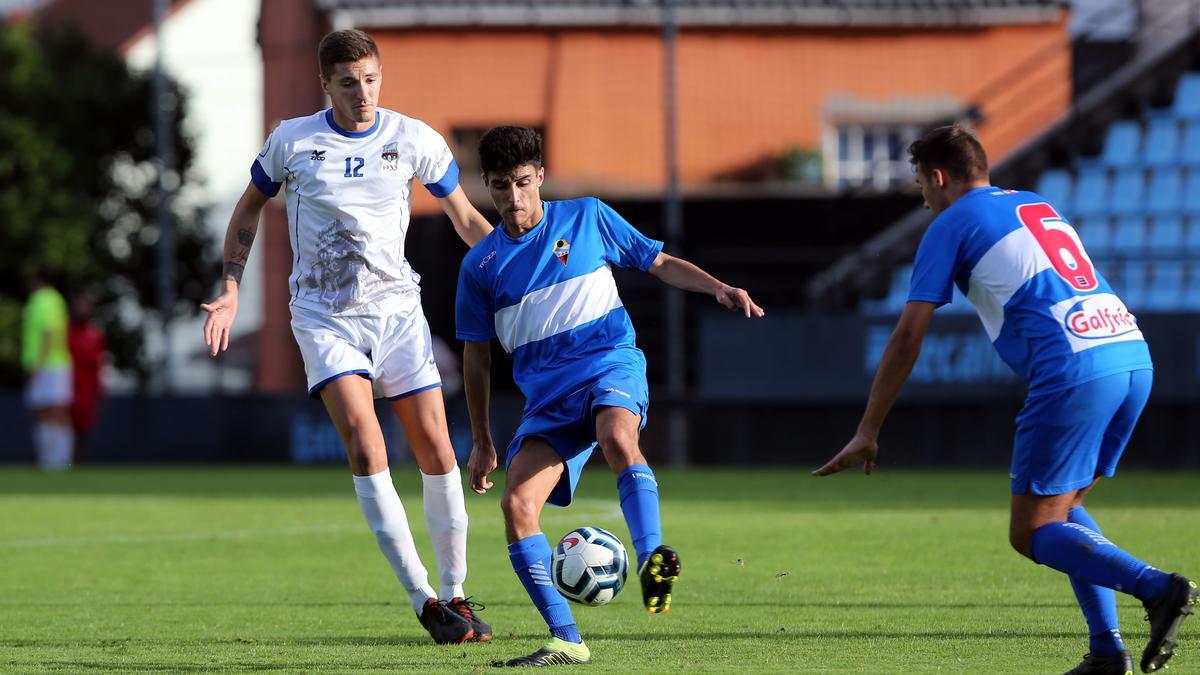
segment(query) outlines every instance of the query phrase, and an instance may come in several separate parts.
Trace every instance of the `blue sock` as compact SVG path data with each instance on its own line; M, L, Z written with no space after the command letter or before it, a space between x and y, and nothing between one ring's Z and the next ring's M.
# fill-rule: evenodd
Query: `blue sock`
M646 464L629 465L619 476L617 482L621 507L631 535L638 560L638 568L662 542L658 486L654 473Z
M1126 650L1119 629L1116 598L1113 590L1100 586L1089 584L1069 575L1070 581L1089 628L1090 652L1097 656L1110 656ZM1068 512L1068 521L1085 527L1103 535L1097 523L1083 507L1075 507Z
M1097 585L1123 592L1144 601L1156 599L1165 592L1170 580L1169 575L1135 558L1117 547L1098 533L1082 525L1071 522L1056 522L1044 525L1033 532L1031 550L1033 560L1092 585Z
M530 597L550 629L552 635L560 639L580 643L582 639L566 600L556 589L550 577L550 568L552 551L544 534L539 533L514 542L508 546L510 559L514 569Z

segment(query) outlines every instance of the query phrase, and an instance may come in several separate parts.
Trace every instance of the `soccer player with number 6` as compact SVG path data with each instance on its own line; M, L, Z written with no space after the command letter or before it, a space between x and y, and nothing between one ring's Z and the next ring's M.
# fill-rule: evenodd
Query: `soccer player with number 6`
M1196 583L1147 565L1107 540L1082 503L1101 477L1111 477L1150 393L1153 363L1135 318L1092 264L1069 221L1038 194L991 187L985 152L977 139L963 127L954 125L935 128L910 146L909 151L926 207L936 215L917 251L908 301L879 364L862 421L850 442L814 474L822 477L861 464L868 475L875 466L878 432L916 360L934 309L950 301L955 283L974 306L999 355L1028 382L1028 397L1018 417L1012 461L1010 543L1019 553L1068 576L1090 630L1090 653L1068 675L1132 673L1132 661L1119 632L1114 589L1134 596L1145 606L1151 634L1139 664L1147 674L1164 667L1176 649L1180 625L1200 601Z

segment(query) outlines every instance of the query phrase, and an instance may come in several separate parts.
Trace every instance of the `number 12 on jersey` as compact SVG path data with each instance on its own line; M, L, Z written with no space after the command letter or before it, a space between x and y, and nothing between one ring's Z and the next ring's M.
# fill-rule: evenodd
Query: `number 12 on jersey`
M361 170L365 163L364 157L347 157L345 160L346 163L344 177L348 178L353 177L363 177ZM352 161L354 162L352 167Z
M1018 217L1024 226L1032 233L1039 245L1046 254L1057 273L1074 288L1083 291L1095 290L1098 284L1093 266L1083 250L1082 244L1074 230L1049 203L1022 204L1017 210Z

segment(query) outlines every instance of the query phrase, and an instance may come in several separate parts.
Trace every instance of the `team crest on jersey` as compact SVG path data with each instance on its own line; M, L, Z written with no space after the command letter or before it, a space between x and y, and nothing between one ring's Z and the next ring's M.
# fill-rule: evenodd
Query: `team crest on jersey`
M558 260L565 266L567 265L570 251L570 244L565 240L559 239L561 240L556 241L553 251L553 253Z
M381 156L385 163L383 168L386 170L394 170L397 168L398 158L398 145L395 141L384 146Z

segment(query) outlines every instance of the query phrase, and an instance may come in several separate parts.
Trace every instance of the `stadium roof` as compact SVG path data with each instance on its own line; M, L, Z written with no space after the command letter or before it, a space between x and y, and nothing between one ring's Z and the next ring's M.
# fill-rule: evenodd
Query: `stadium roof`
M677 24L696 27L745 26L950 26L1053 22L1061 18L1065 0L675 0ZM334 27L481 26L661 26L663 15L661 0L313 0L318 8L330 13Z

